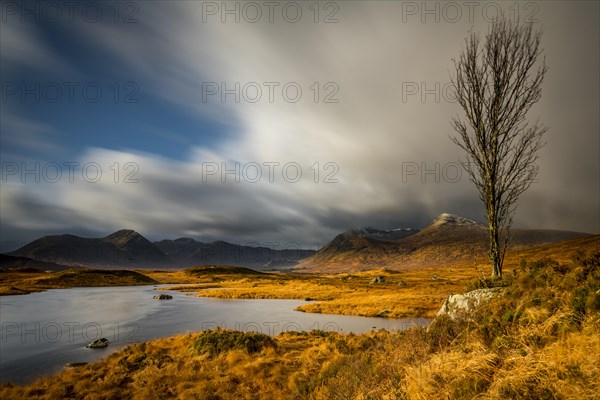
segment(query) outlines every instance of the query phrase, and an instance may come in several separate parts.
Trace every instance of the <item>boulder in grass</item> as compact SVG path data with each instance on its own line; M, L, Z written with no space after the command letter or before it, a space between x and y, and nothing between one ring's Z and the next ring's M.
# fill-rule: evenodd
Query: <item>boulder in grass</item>
M385 277L383 276L378 276L374 278L373 278L370 283L373 284L380 283L384 283L385 281Z
M465 317L471 314L479 308L483 306L493 298L501 294L502 292L502 288L488 288L475 290L462 294L449 295L438 312L437 316L447 315L451 320L457 320Z

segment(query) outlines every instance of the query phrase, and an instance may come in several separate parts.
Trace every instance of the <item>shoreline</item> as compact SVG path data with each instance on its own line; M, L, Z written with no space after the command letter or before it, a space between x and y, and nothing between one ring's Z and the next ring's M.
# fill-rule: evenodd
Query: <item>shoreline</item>
M154 322L144 322L140 320L136 329L142 335L134 335L131 341L122 342L119 338L115 340L113 326L110 322L103 323L104 319L96 314L96 318L100 318L101 336L109 339L111 343L107 351L83 350L84 344L89 341L80 337L74 342L78 350L72 357L69 349L63 357L63 345L73 346L65 343L58 345L48 343L44 346L45 350L61 355L58 360L58 364L47 370L50 375L66 370L65 366L70 363L87 362L92 365L113 353L133 344L167 339L186 333L196 333L212 329L216 327L247 333L251 331L261 332L274 337L287 332L298 332L302 334L317 330L342 334L360 335L377 330L397 331L416 326L424 326L430 322L428 319L413 318L402 321L377 322L376 320L365 320L361 317L344 315L303 316L300 312L292 311L303 301L278 299L263 299L263 303L254 303L260 299L244 302L237 299L227 299L223 302L217 299L215 311L211 313L212 301L208 298L197 298L198 302L188 299L185 293L174 293L174 298L179 299L176 308L181 310L178 317L169 318L170 312L158 314L153 318ZM149 305L153 308L157 304L159 309L168 310L172 307L168 301L162 301L152 300L152 293L160 293L155 285L145 285L135 289L131 286L111 287L96 287L92 296L96 299L103 299L111 293L116 293L116 297L121 297L118 293L125 291L124 293L144 293L133 297ZM27 385L32 383L32 378L22 381L17 377L11 377L10 372L13 364L20 372L26 373L25 364L10 362L4 366L2 375L7 377L7 381L13 384ZM275 312L270 320L269 314L250 319L244 318L247 314L244 310L257 310L256 308L270 310L287 310L283 317L279 312ZM57 299L69 299L69 291L65 290L58 293L54 290L48 290L49 296L41 296L41 300L48 298L51 304L55 303ZM233 315L234 319L218 318L221 309L226 310L241 310L239 315ZM5 344L12 353L21 351L18 342L10 341ZM24 322L28 328L34 326L24 320L10 318L9 314L5 314L6 321L16 321L21 327ZM84 299L91 292L84 288L69 288L80 292L76 295ZM132 331L124 330L127 326L119 322L119 337ZM57 326L54 322L43 323L39 328L43 333L48 326ZM29 303L33 307L39 304L37 299L23 300L25 304ZM146 328L161 325L161 331L151 332ZM115 321L129 321L127 316L115 317ZM189 314L190 306L199 311L193 314ZM40 373L45 376L46 371L32 372L34 379L36 374ZM45 312L40 315L55 315L49 309L49 314ZM11 302L15 305L21 304L15 300L11 300L7 305ZM232 303L223 307L217 303ZM207 314L202 310L209 306ZM185 318L191 315L198 315L194 318ZM189 321L181 325L177 321ZM95 355L101 358L94 359ZM60 335L65 339L65 335ZM25 347L24 351L28 351Z

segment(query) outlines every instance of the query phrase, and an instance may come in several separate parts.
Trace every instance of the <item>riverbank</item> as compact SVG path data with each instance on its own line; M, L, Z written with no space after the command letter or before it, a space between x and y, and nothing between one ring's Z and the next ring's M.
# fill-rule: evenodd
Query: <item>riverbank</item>
M550 260L525 261L512 277L506 276L504 294L467 317L453 321L448 318L436 319L428 329L415 328L400 332L377 331L358 335L318 331L284 333L271 338L251 333L217 330L178 336L132 345L96 363L64 371L57 375L41 379L28 386L3 385L0 389L0 397L4 399L104 398L109 399L209 398L214 399L290 399L403 398L410 399L535 398L594 399L600 391L600 354L597 350L600 346L600 254L580 255L563 264Z
M78 269L55 272L45 272L34 270L6 270L0 271L0 296L7 295L21 295L38 292L50 289L59 289L77 287L131 286L157 284L158 282L143 274L135 271L125 270Z
M193 293L198 296L228 299L296 299L310 301L296 310L305 312L393 318L422 317L433 318L446 297L450 294L464 291L467 282L475 278L477 273L474 268L459 266L455 268L424 268L418 270L394 271L383 269L349 274L315 275L286 273L249 275L245 274L223 274L191 275L188 270L177 272L153 272L147 273L151 278L162 283L186 282L188 284L162 288L164 290L174 290Z
M193 296L180 292L169 292L173 298L168 300L153 299L157 292L154 285L136 286L55 289L26 296L13 296L0 298L0 312L2 323L2 340L0 344L0 384L6 381L22 384L32 383L34 377L57 373L68 363L93 362L126 345L159 339L188 332L197 332L218 327L244 331L254 331L274 336L286 331L309 331L317 329L326 331L359 334L379 329L400 330L415 326L427 326L428 319L388 319L296 312L295 308L303 304L304 300L226 300ZM93 350L85 348L86 344L104 337L111 343L106 349Z
M124 270L78 270L47 273L33 271L29 272L5 271L0 274L0 295L16 295L32 293L50 289L82 287L123 286L158 284L171 284L175 286L160 289L195 293L199 296L229 299L280 299L307 300L306 304L299 306L296 310L304 312L392 318L421 317L432 318L448 294L464 291L466 283L477 275L473 267L458 266L454 268L429 268L405 271L376 270L351 274L324 275L291 273L263 273L242 268L221 266L217 269L201 269L203 273L198 273L198 268L175 271L143 270L132 271Z

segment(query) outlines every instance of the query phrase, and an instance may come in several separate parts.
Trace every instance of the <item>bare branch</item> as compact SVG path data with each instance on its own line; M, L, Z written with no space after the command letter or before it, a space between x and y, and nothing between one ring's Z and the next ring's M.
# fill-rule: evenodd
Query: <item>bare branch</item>
M463 110L466 121L461 120L459 116L453 118L451 124L457 135L450 139L466 153L467 157L464 167L477 189L486 209L490 234L490 254L493 276L501 276L504 257L509 241L510 231L519 196L530 187L538 172L536 164L543 137L547 129L538 123L530 124L526 117L531 108L541 97L541 85L548 68L543 57L538 63L541 53L541 33L534 31L532 24L523 25L509 21L505 16L500 16L491 26L481 47L479 36L471 31L465 41L465 48L461 51L458 61L454 61L455 74L451 79L454 86L456 100Z

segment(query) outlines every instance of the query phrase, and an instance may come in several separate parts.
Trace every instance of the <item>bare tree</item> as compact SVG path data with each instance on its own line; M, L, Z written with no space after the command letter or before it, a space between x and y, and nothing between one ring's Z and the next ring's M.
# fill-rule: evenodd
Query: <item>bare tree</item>
M464 110L466 121L461 120L458 116L452 119L452 126L458 134L450 139L467 153L467 161L463 165L477 189L486 209L489 228L490 256L492 267L492 277L501 277L504 258L510 235L510 229L519 196L528 188L537 175L538 170L537 163L539 149L543 146L542 138L547 128L536 123L531 124L526 119L527 112L541 98L541 85L547 70L544 57L539 64L538 59L542 52L540 47L541 33L533 30L532 24L525 25L510 21L501 15L492 24L485 38L485 43L480 47L480 37L472 31L465 41L465 47L461 52L458 61L454 60L455 77L451 77L457 102Z

